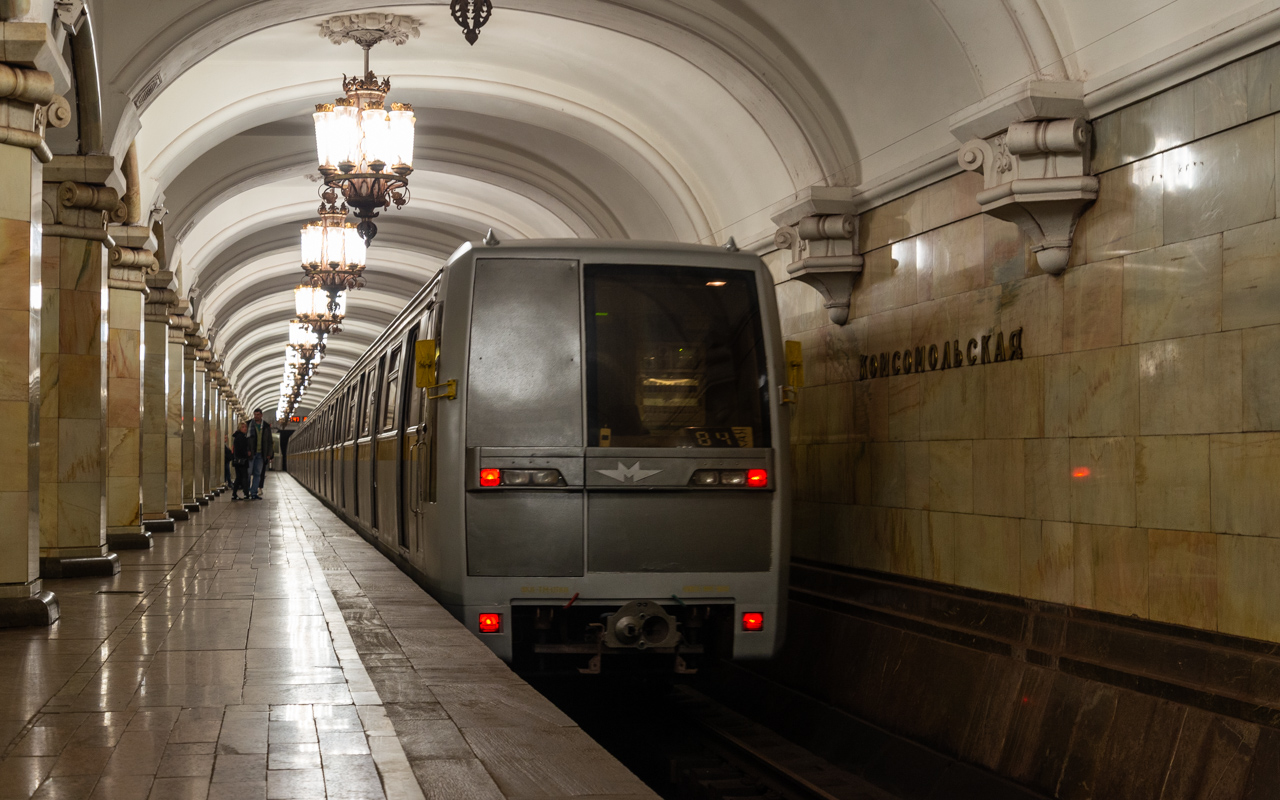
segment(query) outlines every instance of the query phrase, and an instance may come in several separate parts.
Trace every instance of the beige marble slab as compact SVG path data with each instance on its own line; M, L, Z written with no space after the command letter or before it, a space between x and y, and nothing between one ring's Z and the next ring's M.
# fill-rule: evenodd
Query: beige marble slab
M1016 224L988 215L982 215L983 233L985 285L994 285L1022 279L1040 272L1030 248L1029 242Z
M1280 49L1271 47L1242 60L1246 70L1246 90L1247 118L1251 120L1260 118L1280 111Z
M1021 556L1021 520L1011 518L963 514L957 514L955 518L954 580L956 584L982 590L1017 595L1020 584Z
M1153 529L1148 531L1149 553L1149 611L1151 619L1208 630L1218 630L1218 536L1212 533Z
M1074 438L1070 440L1071 476L1071 520L1077 522L1118 526L1134 526L1136 521L1135 498L1135 441L1133 437L1110 437L1106 438Z
M905 467L904 505L909 508L929 509L930 443L922 441L913 441L903 443Z
M1074 592L1076 605L1117 614L1148 618L1148 570L1149 550L1146 530L1142 528L1076 524L1074 530Z
M973 449L971 441L930 441L929 446L930 465L929 480L929 510L971 513L973 509Z
M1070 440L1065 438L1029 439L1024 442L1025 506L1027 517L1044 520L1067 521L1071 519L1071 470Z
M1220 535L1216 537L1218 574L1217 615L1219 632L1271 641L1280 640L1280 592L1275 591L1276 576L1280 574L1280 539Z
M1225 330L1280 323L1280 269L1275 268L1280 259L1280 220L1269 220L1264 222L1223 232L1222 273L1222 326Z
M1124 257L1123 285L1123 341L1127 344L1217 331L1221 329L1222 297L1222 253L1220 236L1210 236Z
M888 377L888 435L891 440L900 441L911 441L920 439L920 412L921 408L920 387L922 376L916 374Z
M1155 155L1126 165L1101 175L1098 198L1081 220L1087 236L1087 257L1089 262L1103 261L1158 247L1164 244L1163 218L1164 208L1163 155Z
M1070 605L1074 600L1074 556L1073 552L1074 532L1072 523L1029 519L1022 522L1020 557L1020 594L1025 597Z
M975 439L984 437L985 413L985 383L981 367L964 367L926 373L920 376L920 438L925 439Z
M1275 139L1273 117L1266 117L1169 151L1164 155L1164 240L1166 244L1189 240L1273 218L1276 214L1275 173Z
M919 192L921 199L922 230L930 230L964 218L980 214L980 209L975 196L984 189L984 179L980 173L966 171L926 187Z
M1240 430L1242 409L1242 353L1240 331L1179 338L1141 344L1139 360L1140 384L1141 432L1145 435L1226 432Z
M1063 279L1063 297L1064 301L1062 347L1065 351L1087 350L1118 346L1122 340L1123 262L1120 258L1069 268Z
M1280 537L1280 493L1275 488L1280 485L1280 433L1240 433L1215 435L1210 438L1211 500L1212 529L1217 532L1261 536Z
M1074 437L1134 435L1138 433L1140 417L1138 360L1139 348L1130 346L1078 352L1070 354L1070 380L1068 414L1069 433Z
M1070 433L1072 360L1071 354L1064 354L1044 358L1044 429L1046 437L1065 437Z
M993 438L1037 438L1044 435L1044 358L1028 358L1021 360L980 366L980 372L985 382L984 395L985 410L984 423L985 436Z
M1063 309L1063 284L1060 278L1048 274L1000 285L994 323L987 322L988 328L981 333L993 333L993 328L1007 334L1019 328L1023 329L1023 344L1024 358L1056 354L1062 352Z
M929 511L923 515L922 549L922 577L930 580L954 583L955 529L955 513Z
M1237 61L1214 70L1191 82L1193 90L1195 115L1194 134L1196 138L1206 137L1243 123L1249 119L1247 90L1249 65L1246 61Z
M1023 439L987 439L973 442L972 453L973 475L973 509L975 513L996 516L1021 517L1025 514L1025 485Z
M1210 529L1209 436L1146 436L1137 438L1135 448L1135 488L1136 520L1138 525L1152 528L1205 531Z
M983 216L978 215L928 232L917 238L917 296L923 299L936 299L980 289L985 285L984 247L984 229Z
M923 230L923 201L920 193L913 193L883 205L871 209L861 214L859 229L859 252L867 252L918 234Z
M1241 378L1243 429L1247 431L1280 430L1280 324L1241 330L1242 371Z
M916 302L917 277L916 270L917 248L914 239L896 243L864 254L864 264L863 271L855 286L853 294L854 314L860 317L910 305Z
M4 144L0 144L0 219L9 220L20 223L29 230L29 222L32 218L31 190L33 178L33 152L28 148ZM26 277L20 285L27 285L31 280ZM37 185L40 178L36 177Z
M1194 88L1189 84L1184 84L1127 107L1120 111L1120 155L1118 163L1128 163L1177 146L1194 138Z
M1093 147L1091 166L1095 173L1101 173L1116 168L1121 162L1121 112L1113 112L1091 120Z

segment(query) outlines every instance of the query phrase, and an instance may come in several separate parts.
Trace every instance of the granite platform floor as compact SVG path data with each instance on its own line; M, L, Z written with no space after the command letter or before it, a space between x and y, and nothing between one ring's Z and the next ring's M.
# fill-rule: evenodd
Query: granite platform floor
M232 503L225 494L171 534L157 534L152 550L120 553L123 570L116 577L48 581L61 602L61 620L50 628L0 630L0 798L63 798L81 800L160 800L480 798L653 798L654 794L549 702L526 684L438 604L287 475L271 474L263 501Z

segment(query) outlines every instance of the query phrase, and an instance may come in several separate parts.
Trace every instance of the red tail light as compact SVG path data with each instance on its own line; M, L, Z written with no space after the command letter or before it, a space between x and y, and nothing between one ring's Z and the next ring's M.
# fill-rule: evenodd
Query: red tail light
M742 627L744 631L756 632L763 631L764 627L764 621L763 614L758 612L747 612L742 615Z
M762 469L750 469L747 473L747 485L751 487L765 487L768 483L768 474L766 470Z
M495 487L500 485L501 479L501 473L499 469L495 468L485 468L480 470L480 485L483 487Z
M498 613L480 613L478 625L480 633L499 633L501 630L502 615ZM497 470L492 471L497 472Z

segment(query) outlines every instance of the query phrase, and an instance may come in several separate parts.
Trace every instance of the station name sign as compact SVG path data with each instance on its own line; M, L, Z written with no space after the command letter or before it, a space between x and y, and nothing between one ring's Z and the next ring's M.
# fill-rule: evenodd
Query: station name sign
M955 368L965 366L1019 360L1023 358L1022 342L1023 328L1018 328L1009 333L1007 343L1003 332L969 339L962 350L960 339L944 342L941 348L936 344L883 353L860 356L859 371L859 380Z

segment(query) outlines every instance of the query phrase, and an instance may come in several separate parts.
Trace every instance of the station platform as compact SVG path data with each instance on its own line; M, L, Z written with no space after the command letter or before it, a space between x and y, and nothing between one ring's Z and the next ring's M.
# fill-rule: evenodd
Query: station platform
M262 502L233 502L225 494L170 534L158 534L151 550L120 553L122 571L115 577L47 581L61 602L61 619L49 628L0 630L0 799L167 800L490 798L655 798L645 785L503 663L428 595L288 476L271 472Z

